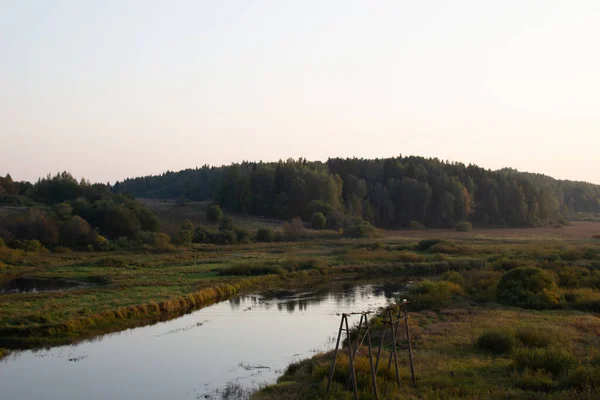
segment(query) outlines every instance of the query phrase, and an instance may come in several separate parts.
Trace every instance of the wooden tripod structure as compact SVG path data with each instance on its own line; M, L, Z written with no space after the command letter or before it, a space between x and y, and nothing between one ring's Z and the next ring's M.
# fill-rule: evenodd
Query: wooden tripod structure
M362 345L366 342L368 349L371 373L371 377L373 392L376 399L379 399L376 377L381 358L388 324L392 335L392 347L388 362L388 369L392 367L392 360L394 363L396 379L399 388L401 383L400 380L399 365L397 349L397 337L400 330L400 322L404 320L404 329L407 342L412 382L413 386L416 386L416 382L413 359L408 322L408 312L405 302L398 310L397 318L394 318L393 308L389 307L383 311L383 329L378 349L376 363L373 362L373 355L371 339L371 328L368 317L371 312L353 313L347 313L341 314L341 320L327 388L327 393L330 393L332 383L335 371L337 356L340 349L340 343L343 332L345 331L347 345L350 363L350 367L346 387L348 391L352 385L355 400L358 400L358 389L356 379L355 360ZM352 343L348 319L349 315L361 315L360 320L357 330L357 339L355 347Z

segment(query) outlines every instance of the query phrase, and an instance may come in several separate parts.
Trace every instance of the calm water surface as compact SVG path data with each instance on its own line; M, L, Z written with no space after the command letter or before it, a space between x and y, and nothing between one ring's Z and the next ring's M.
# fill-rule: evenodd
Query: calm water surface
M402 287L395 284L338 283L327 287L295 292L271 292L233 298L170 321L100 337L96 340L75 345L57 347L46 350L17 352L0 362L0 396L3 400L22 399L192 399L217 398L216 393L230 382L238 383L249 389L275 381L291 362L310 357L315 353L333 348L339 322L338 313L374 309L389 303Z

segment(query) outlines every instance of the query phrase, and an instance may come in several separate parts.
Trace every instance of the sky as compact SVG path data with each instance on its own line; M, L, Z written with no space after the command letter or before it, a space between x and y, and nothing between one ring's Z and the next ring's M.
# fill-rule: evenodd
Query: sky
M418 155L475 164L492 169L510 167L566 179L600 182L600 0L454 0L392 1L314 0L281 1L269 0L132 0L104 1L0 0L0 174L10 173L14 180L30 180L63 170L88 179L103 182L200 166L304 157L312 161L338 157L380 158L401 155Z

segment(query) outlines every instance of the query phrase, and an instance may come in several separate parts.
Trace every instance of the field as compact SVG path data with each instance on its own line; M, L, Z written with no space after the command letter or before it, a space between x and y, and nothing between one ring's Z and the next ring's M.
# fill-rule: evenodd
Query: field
M561 228L511 229L487 229L461 233L448 230L382 231L373 239L347 239L332 231L308 232L292 241L227 245L192 244L164 253L138 248L107 251L28 252L0 249L0 283L22 276L52 280L63 279L87 284L74 290L19 294L0 294L0 349L18 349L76 342L100 334L168 319L239 293L277 287L294 287L341 277L370 277L401 276L416 281L408 296L411 301L411 328L413 333L418 376L418 388L396 388L384 369L378 379L384 398L538 398L541 394L549 398L592 398L600 386L595 374L600 374L600 240L593 237L600 234L600 222L578 221ZM278 383L254 395L256 399L319 398L324 396L324 383L332 354L322 354L291 367ZM166 227L177 228L185 217L196 223L203 223L205 203L180 204L148 201ZM545 286L538 291L510 297L501 293L501 282L514 271L537 274ZM498 332L518 344L502 354L491 354L475 345L482 334ZM281 221L235 216L236 223L252 230L266 226L280 231ZM534 338L541 332L551 340L540 348L531 350L517 339L524 331L531 331ZM360 370L361 398L369 398L368 370ZM338 382L331 398L351 398ZM340 355L339 365L347 367L347 359ZM364 352L359 360L363 368L367 364Z

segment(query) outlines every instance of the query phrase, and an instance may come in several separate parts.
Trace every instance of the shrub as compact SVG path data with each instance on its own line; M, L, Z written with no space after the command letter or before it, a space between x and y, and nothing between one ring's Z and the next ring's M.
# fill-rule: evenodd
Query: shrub
M327 214L326 223L326 228L329 229L334 230L338 230L343 228L347 219L345 215L340 212L336 210L332 210Z
M212 243L213 241L213 237L216 233L214 231L204 226L197 226L194 232L193 243Z
M569 388L580 389L592 389L592 390L600 388L600 366L594 365L580 365L571 371L568 375L564 382L564 386Z
M274 234L273 230L266 228L261 228L257 230L256 235L256 241L259 242L273 242L275 238L275 234Z
M222 230L233 231L234 229L234 222L232 217L230 216L222 216L224 217L220 220L219 227Z
M182 223L181 228L181 230L192 231L196 230L193 224L189 219L185 219Z
M236 235L236 240L238 243L242 243L246 244L251 242L251 237L250 233L247 229L243 228L235 228L234 231Z
M223 217L223 213L221 209L218 205L213 205L209 207L208 208L206 212L206 218L208 222L214 223L218 223Z
M424 262L426 258L423 255L419 254L409 251L404 250L400 252L399 252L397 256L397 260L403 262Z
M476 340L476 347L480 350L496 355L509 353L516 347L516 340L513 334L502 331L491 331L489 332L485 332Z
M529 391L547 392L551 391L554 387L554 383L550 374L544 371L540 370L532 370L526 369L523 373L521 377L517 379L517 384L521 389Z
M518 348L513 351L513 359L517 368L522 371L527 369L536 370L543 370L551 373L553 377L557 378L563 375L573 367L576 363L574 356L564 349L560 348L540 348L536 349L522 348Z
M180 244L186 246L188 246L192 244L195 234L194 236L194 231L190 230L185 230L181 229L177 234L174 241L176 244Z
M377 230L370 224L366 222L356 225L352 225L344 228L343 233L345 236L355 238L369 238L374 236Z
M123 268L129 266L131 262L131 260L127 258L121 257L112 257L108 258L105 258L98 261L98 265L105 267L118 268Z
M176 250L175 246L171 242L171 238L165 233L160 232L158 233L152 233L152 245L157 251L162 252L172 252Z
M234 232L230 230L222 230L218 232L216 232L213 236L213 243L218 244L225 244L223 245L235 244L237 240L237 236L236 236L235 232Z
M75 248L79 247L82 248L94 243L96 234L88 222L79 216L74 216L67 221L62 223L60 228L61 236L61 244L70 247Z
M319 230L325 229L326 225L326 217L320 212L315 212L312 216L311 224L312 228L312 229Z
M497 297L499 302L503 304L523 307L540 309L547 308L558 303L557 287L553 277L548 273L539 268L533 267L519 267L505 273L500 280L497 290Z
M442 279L446 281L454 283L463 287L465 286L465 280L463 276L458 272L456 271L449 271L442 275Z
M448 243L441 239L426 239L418 242L417 247L416 245L417 250L421 251L425 251L429 250L433 246L443 242Z
M520 328L517 332L515 336L525 347L530 348L543 348L548 347L551 343L550 334L547 332L542 332L541 330L530 328Z
M425 306L430 306L437 307L445 305L450 302L454 296L462 294L462 288L457 284L445 281L434 282L430 280L423 280L416 284L410 291L410 293L415 302Z
M22 242L22 249L27 252L36 253L40 252L40 251L44 250L44 248L42 244L37 240L27 240Z
M467 232L472 230L473 229L473 225L470 222L466 221L461 221L457 223L455 227L456 231L463 232Z
M572 266L562 267L557 270L557 274L559 281L559 286L567 288L577 288L584 279L585 276L589 275L589 270L585 268Z

